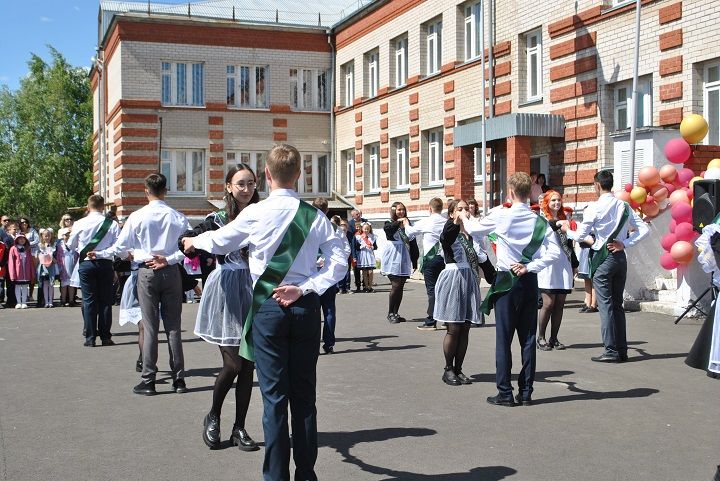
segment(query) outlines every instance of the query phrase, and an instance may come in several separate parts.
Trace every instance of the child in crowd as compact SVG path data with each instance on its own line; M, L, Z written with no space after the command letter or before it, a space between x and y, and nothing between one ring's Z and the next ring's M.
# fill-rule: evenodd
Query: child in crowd
M58 233L59 238L56 244L55 257L57 264L57 270L60 283L60 304L66 307L74 304L76 289L70 285L71 276L78 258L78 253L70 248L68 244L71 232L70 228L65 227L60 229Z
M15 286L15 292L17 303L15 307L18 309L26 309L28 300L29 290L29 285L34 279L33 259L28 240L23 233L18 233L15 237L14 244L10 251L9 262L8 267L10 271L10 278Z
M363 292L373 292L373 274L376 264L374 251L377 250L377 238L372 231L372 225L366 221L361 227L361 231L355 237L355 251L357 254L357 267L361 270L363 283L365 287Z
M36 255L37 263L37 276L39 284L38 288L42 292L44 301L44 308L53 308L54 292L54 282L57 275L57 265L55 259L55 255L56 249L53 240L54 232L52 228L40 229L39 236L38 250Z

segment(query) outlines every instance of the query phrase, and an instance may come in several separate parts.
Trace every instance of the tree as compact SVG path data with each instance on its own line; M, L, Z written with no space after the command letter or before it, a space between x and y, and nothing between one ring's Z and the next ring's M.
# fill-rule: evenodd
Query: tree
M92 95L87 69L71 66L60 52L49 46L52 62L48 64L34 53L28 63L29 73L21 81L19 90L12 92L4 85L0 90L0 213L12 216L28 216L36 226L56 226L60 217L70 206L84 206L88 195L92 193Z

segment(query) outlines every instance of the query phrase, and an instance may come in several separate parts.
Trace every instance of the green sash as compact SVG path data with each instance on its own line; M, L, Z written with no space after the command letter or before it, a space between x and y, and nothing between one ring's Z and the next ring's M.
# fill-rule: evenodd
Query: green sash
M399 228L397 232L400 238L408 252L409 254L410 250L410 243L409 245L410 240L405 232L404 228Z
M253 290L253 296L252 305L244 323L240 348L240 356L251 361L255 360L251 331L254 316L265 301L270 298L274 290L285 277L296 258L310 230L312 224L317 215L317 209L300 200L298 209L293 219L283 237L277 249L262 275L258 279Z
M475 274L477 279L479 279L479 260L477 254L474 249L470 244L465 236L461 233L458 234L458 239L472 270Z
M591 248L589 254L590 276L592 278L599 267L606 260L609 255L609 251L607 247L607 243L614 241L623 226L624 226L628 219L630 214L630 208L628 204L626 204L622 215L618 225L611 235L609 239L602 245L600 249L596 251Z
M511 271L498 271L495 281L489 290L481 305L481 311L489 315L497 300L511 290L518 281L518 276ZM530 262L535 254L542 244L548 225L546 220L539 216L536 220L530 242L522 252L522 256L518 263L526 264Z
M85 259L88 253L94 250L104 238L113 222L111 218L106 217L101 225L99 229L93 236L89 243L80 251L79 256L79 260L81 261Z
M419 267L420 272L423 273L424 265L432 260L438 253L440 249L440 244L438 241L424 256L420 258Z

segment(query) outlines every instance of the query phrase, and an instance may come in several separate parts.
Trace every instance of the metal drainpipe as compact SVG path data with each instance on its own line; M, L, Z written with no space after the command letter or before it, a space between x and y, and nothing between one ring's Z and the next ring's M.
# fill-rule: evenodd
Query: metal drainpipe
M335 101L335 65L336 61L335 56L335 46L332 39L332 30L326 30L326 34L328 35L328 42L331 48L331 54L330 87L330 161L330 178L333 183L329 190L334 191L336 180L336 173L339 169L336 169L336 157L335 153L336 149L335 140L335 115L334 111Z
M488 51L489 81L488 85L489 87L489 118L494 118L494 57L495 35L495 17L494 0L488 0L489 4L490 30L489 28L489 47ZM497 172L494 163L496 158L494 144L491 142L490 149L490 153L491 173L490 177L491 181L490 190L490 198L494 197L494 176ZM499 201L502 203L503 199Z
M105 187L106 177L104 164L106 164L105 130L104 93L104 63L100 58L103 52L102 50L98 49L96 64L98 69L98 136L99 146L98 168L99 186L98 191L99 195L105 197Z

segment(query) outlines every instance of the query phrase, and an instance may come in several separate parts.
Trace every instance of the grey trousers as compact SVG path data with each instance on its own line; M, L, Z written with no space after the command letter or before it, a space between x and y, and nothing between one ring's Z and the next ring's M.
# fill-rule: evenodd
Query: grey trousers
M157 370L159 321L161 316L168 341L170 356L170 368L173 379L179 379L184 378L184 360L181 339L181 315L183 296L180 272L176 265L171 265L159 270L154 270L142 267L138 270L137 285L137 295L142 314L142 321L145 331L142 355L143 367L141 378L145 382L151 382L155 381Z
M605 353L612 356L625 356L627 352L626 319L623 307L623 294L627 272L627 262L625 252L621 251L614 253L610 253L607 259L597 269L592 279L596 294L601 321L601 332Z

